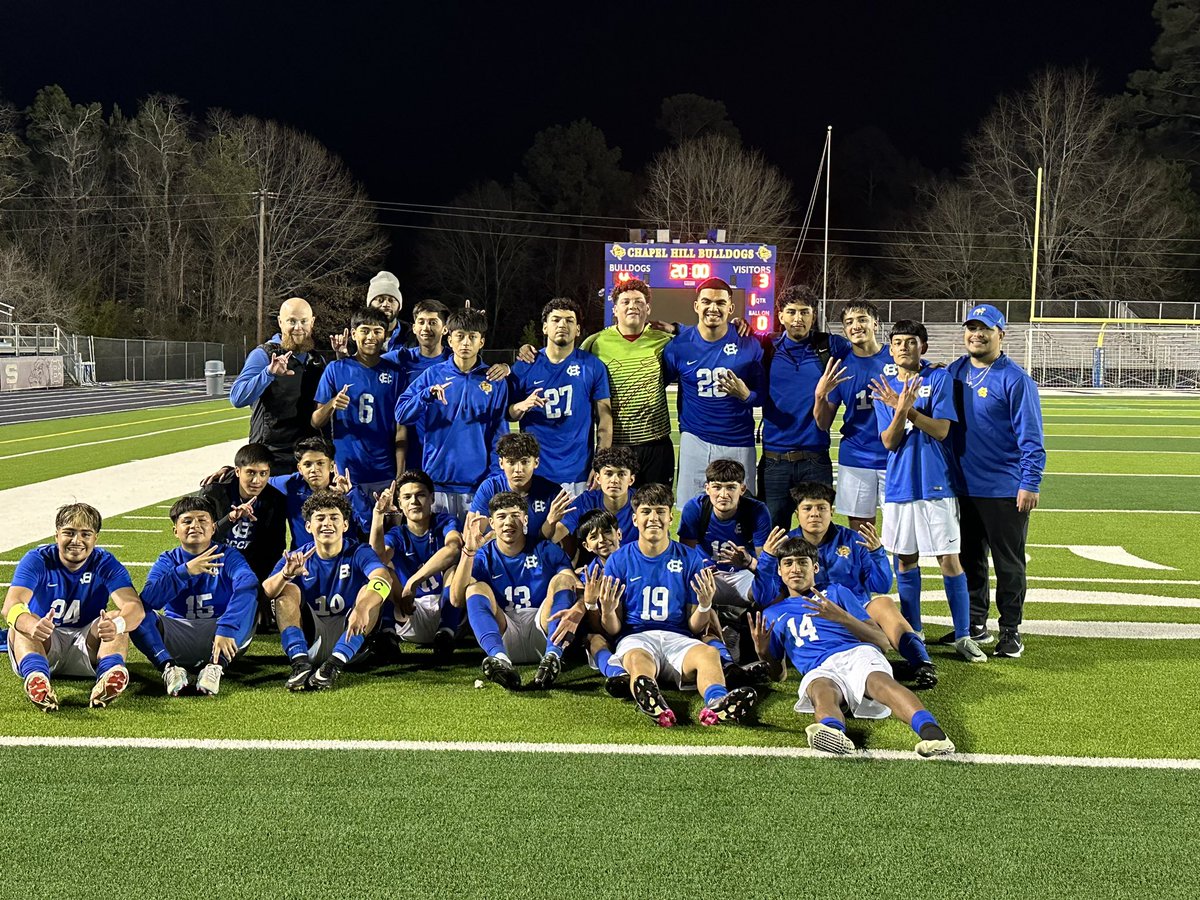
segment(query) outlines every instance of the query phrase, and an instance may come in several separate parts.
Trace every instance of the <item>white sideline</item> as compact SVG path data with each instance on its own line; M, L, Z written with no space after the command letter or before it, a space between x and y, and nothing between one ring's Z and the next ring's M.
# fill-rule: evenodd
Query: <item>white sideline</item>
M1115 622L1027 619L1020 626L1021 633L1064 637L1133 640L1200 640L1200 624L1141 622ZM921 616L924 622L951 627L952 619L947 616Z
M804 747L696 746L641 744L370 740L265 740L0 736L0 747L83 748L254 751L376 751L403 752L455 752L689 757L739 757L821 759L835 758ZM1176 770L1200 770L1200 759L1091 757L963 753L939 759L935 762L995 765L1026 765L1071 767ZM849 758L891 761L923 761L911 751L883 750L863 750Z

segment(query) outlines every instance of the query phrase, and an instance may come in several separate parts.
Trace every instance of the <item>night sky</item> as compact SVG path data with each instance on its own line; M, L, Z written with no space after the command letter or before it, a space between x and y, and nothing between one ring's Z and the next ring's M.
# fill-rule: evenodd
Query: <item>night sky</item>
M902 154L934 170L953 169L961 160L961 143L1000 93L1022 89L1031 73L1047 65L1092 65L1105 91L1119 93L1131 71L1148 66L1156 29L1149 0L1104 4L1044 2L736 3L273 3L3 2L0 17L0 95L24 107L44 84L59 83L74 102L118 103L128 111L150 92L175 93L190 101L194 112L215 106L289 123L314 135L344 158L374 200L442 204L475 179L511 177L538 129L587 117L621 148L626 168L641 168L664 143L654 124L662 97L687 91L722 100L747 143L760 148L793 179L799 196L808 197L827 124L839 137L869 125L883 130Z

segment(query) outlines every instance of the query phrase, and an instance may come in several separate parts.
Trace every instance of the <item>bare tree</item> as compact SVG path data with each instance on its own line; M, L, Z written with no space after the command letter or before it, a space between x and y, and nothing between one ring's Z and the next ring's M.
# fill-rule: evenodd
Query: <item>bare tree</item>
M76 310L73 298L50 278L33 265L17 246L0 246L0 300L14 307L14 316L18 322L51 322L66 325L73 324Z
M0 214L10 201L22 196L33 183L32 173L28 166L28 149L18 135L19 116L14 106L6 101L0 100Z
M647 170L645 191L639 203L639 214L659 227L670 228L673 235L684 239L702 237L713 228L726 228L729 241L759 241L778 244L793 211L791 183L756 150L747 149L727 137L713 134L672 147L658 155Z

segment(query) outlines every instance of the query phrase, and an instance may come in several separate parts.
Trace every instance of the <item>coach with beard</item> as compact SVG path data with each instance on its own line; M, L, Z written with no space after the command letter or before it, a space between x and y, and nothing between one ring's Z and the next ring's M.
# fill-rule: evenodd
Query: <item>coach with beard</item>
M308 302L300 298L291 298L282 304L278 318L279 332L248 355L243 368L230 389L230 401L235 408L252 407L249 442L265 444L272 451L271 475L289 475L295 468L293 449L296 441L318 433L310 424L316 390L327 359L315 350L313 340L314 315Z

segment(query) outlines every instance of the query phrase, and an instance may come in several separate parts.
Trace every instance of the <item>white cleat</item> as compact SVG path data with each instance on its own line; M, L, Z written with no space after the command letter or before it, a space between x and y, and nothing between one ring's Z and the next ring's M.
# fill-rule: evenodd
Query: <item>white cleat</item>
M168 696L177 697L183 689L187 687L189 681L186 669L173 663L168 663L161 674Z
M954 643L955 650L963 659L972 664L979 663L985 663L988 659L987 655L981 650L977 642L969 636L957 639Z
M813 749L836 755L846 755L854 752L856 748L852 741L844 732L821 723L812 723L805 730L809 745Z
M129 673L125 665L117 665L107 671L96 683L91 692L89 703L90 708L103 708L116 700L124 691L127 687L129 682Z
M956 747L950 739L946 738L938 740L922 740L916 745L915 750L920 757L925 758L948 756L956 752Z
M209 663L200 672L197 679L196 686L199 693L207 695L218 695L223 669L220 665Z

